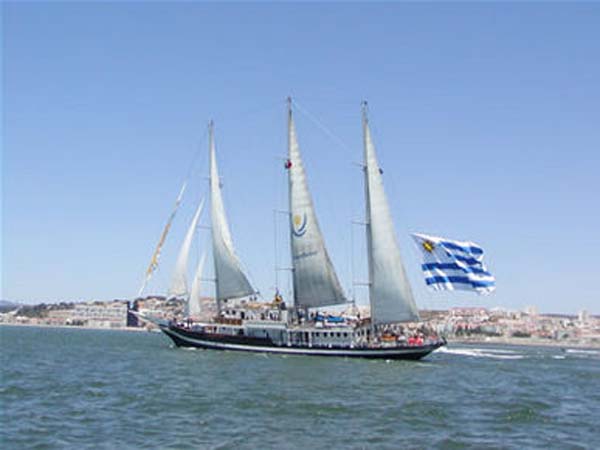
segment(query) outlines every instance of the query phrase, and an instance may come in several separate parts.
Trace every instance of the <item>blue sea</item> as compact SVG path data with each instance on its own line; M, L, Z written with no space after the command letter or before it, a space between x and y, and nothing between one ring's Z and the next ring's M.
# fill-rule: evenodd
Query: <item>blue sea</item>
M175 349L166 337L158 333L1 326L0 445L3 449L38 448L69 448L276 449L328 448L333 449L514 448L600 449L600 351L516 346L450 345L419 362L359 360L295 356L268 356L244 353Z

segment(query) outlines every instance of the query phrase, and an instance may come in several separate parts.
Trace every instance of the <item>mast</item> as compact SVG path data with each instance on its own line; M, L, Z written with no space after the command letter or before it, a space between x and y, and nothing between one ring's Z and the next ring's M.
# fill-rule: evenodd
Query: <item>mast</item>
M366 152L367 144L367 131L368 125L367 106L367 101L362 101L361 106L361 111L363 135L363 139L364 159L363 164L365 199L365 225L367 249L368 273L368 279L369 297L371 316L371 327L373 332L375 323L374 316L375 306L374 308L373 281L374 278L373 273L374 269L372 253L372 240L371 223L370 219L371 215L371 210L369 190L369 182L367 160Z
M374 325L389 323L419 320L418 312L406 272L402 260L388 203L383 184L382 173L377 160L375 149L371 136L367 113L367 102L362 102L362 118L364 157L365 201L366 211L366 233L369 274L369 296L371 308L371 320Z
M292 162L290 156L293 138L292 135L293 120L292 113L292 100L291 96L286 97L287 115L287 131L288 159L286 162L285 166L288 171L288 202L289 212L288 216L289 218L290 240L291 269L292 279L292 289L293 307L300 307L296 295L297 291L295 271L294 258L293 226L292 201L292 191L291 174Z
M291 98L287 99L288 116L288 159L285 166L288 171L290 222L290 246L291 244L294 305L298 308L306 309L314 307L342 304L347 302L336 273L326 248L317 218L309 189L298 142L293 118Z
M222 300L239 298L256 293L242 268L241 263L235 251L224 207L221 184L218 172L214 139L214 126L212 120L209 124L209 149L210 171L211 219L211 224L217 305L219 312Z

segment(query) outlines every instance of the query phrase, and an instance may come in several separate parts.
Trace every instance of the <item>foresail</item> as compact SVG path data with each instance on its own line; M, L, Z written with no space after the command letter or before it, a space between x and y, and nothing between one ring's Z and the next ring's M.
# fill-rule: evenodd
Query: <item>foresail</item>
M187 316L191 318L199 318L201 311L200 296L201 298L201 289L202 275L204 270L204 266L206 258L206 252L203 253L201 257L193 280L187 305Z
M225 213L221 190L221 185L216 160L213 127L211 122L209 136L210 170L211 214L212 235L216 285L216 295L218 303L222 299L238 298L256 293L241 267L239 259L235 252L231 235Z
M367 240L369 275L369 289L371 308L371 316L374 323L379 324L419 320L418 312L403 264L390 211L383 184L382 175L376 156L365 111L363 113L365 192L366 192Z
M188 295L187 275L187 271L189 254L195 231L204 206L204 198L200 202L191 222L186 234L176 261L175 267L169 292L169 297L184 297Z
M346 303L346 299L324 243L323 237L320 229L307 183L305 171L301 157L291 110L290 107L288 121L288 148L289 154L286 166L288 170L289 188L291 247L293 271L294 300L297 307L316 307Z

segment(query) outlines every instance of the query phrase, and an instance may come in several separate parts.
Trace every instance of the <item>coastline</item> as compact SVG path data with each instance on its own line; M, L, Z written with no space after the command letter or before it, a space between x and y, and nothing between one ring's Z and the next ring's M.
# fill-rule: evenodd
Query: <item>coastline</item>
M600 343L588 342L566 341L556 341L543 339L529 338L499 337L473 338L448 338L448 345L499 345L518 346L541 347L587 349L600 349ZM126 327L112 328L100 327L78 326L40 324L0 323L0 326L29 327L67 329L103 331L140 332L149 332L158 331L158 329L149 329L145 327Z

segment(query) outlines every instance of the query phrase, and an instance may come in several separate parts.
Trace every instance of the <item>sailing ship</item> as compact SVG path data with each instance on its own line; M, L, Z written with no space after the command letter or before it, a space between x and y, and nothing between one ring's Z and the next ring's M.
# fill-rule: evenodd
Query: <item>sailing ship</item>
M362 103L362 120L364 156L363 166L365 195L367 256L368 261L370 317L350 316L325 316L315 311L319 308L350 304L343 291L325 244L309 189L294 122L291 99L287 99L288 155L285 163L289 186L289 226L293 289L292 304L288 306L277 292L273 302L257 304L251 301L257 294L235 251L224 207L216 157L213 123L209 124L210 207L215 293L218 314L210 320L182 322L150 319L179 347L285 354L392 359L419 359L446 344L445 340L436 336L406 336L405 324L419 322L419 314L403 264L369 126L366 103ZM172 293L186 292L185 281L180 277L187 262L192 233L202 209L201 202L186 236L177 264ZM196 273L189 303L196 305L203 264L202 260ZM196 306L187 310L190 315L198 313Z

